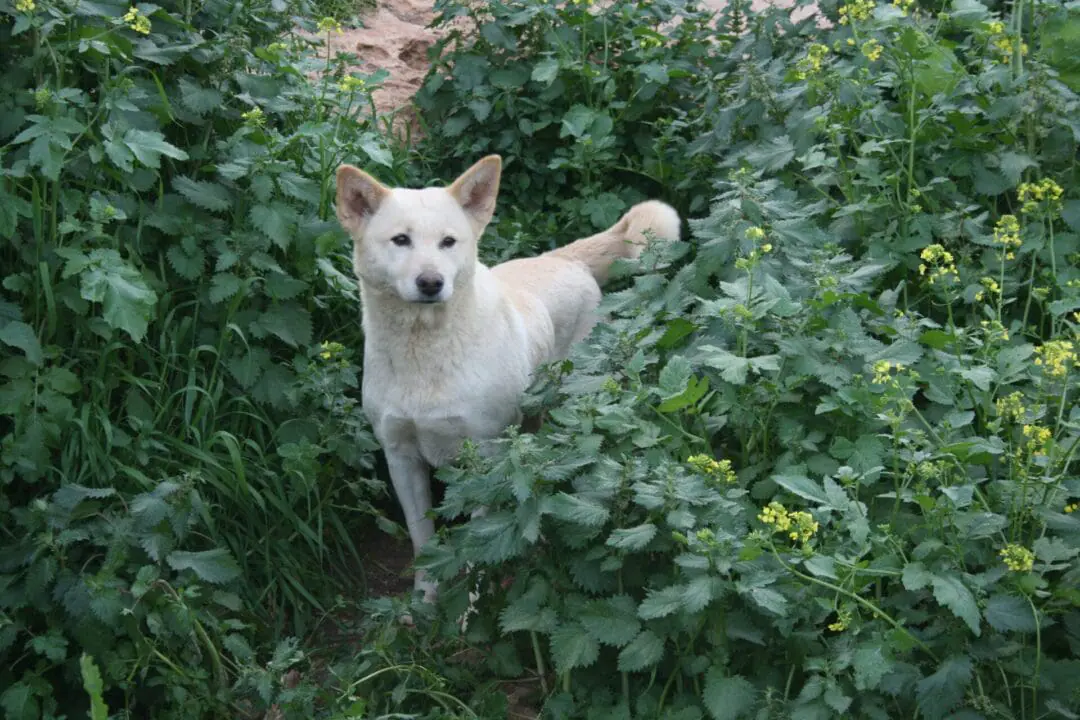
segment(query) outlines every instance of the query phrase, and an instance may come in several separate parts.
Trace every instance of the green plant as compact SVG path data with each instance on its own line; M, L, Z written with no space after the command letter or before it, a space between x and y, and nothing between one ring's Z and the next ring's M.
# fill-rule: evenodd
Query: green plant
M444 580L442 617L452 619L466 609L468 590L481 590L466 639L481 643L514 641L520 660L545 680L552 717L1038 717L1080 710L1080 594L1077 373L1080 368L1080 199L1077 195L1077 95L1060 81L1039 41L1042 24L1075 22L1053 5L1017 6L1002 18L977 2L958 2L942 14L902 2L822 4L835 24L827 30L792 24L776 9L744 14L747 33L708 65L730 70L714 91L710 149L721 171L707 217L692 221L690 242L645 254L632 281L605 301L610 318L569 359L538 378L529 402L548 419L538 435L512 435L488 458L469 452L443 475L448 490L440 514L451 520L486 505L488 514L445 529L421 563Z

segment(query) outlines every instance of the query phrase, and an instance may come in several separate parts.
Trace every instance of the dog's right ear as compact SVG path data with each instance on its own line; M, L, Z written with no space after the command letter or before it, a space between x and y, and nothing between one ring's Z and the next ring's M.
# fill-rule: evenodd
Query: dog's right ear
M339 221L344 229L355 239L361 235L369 219L376 211L391 190L368 174L353 166L345 164L338 168L337 175L336 211Z

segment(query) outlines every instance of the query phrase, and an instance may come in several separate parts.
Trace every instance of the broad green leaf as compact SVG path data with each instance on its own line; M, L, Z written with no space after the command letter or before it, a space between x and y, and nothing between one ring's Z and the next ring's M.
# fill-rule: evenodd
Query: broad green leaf
M553 57L549 57L543 59L534 66L531 76L532 80L538 82L548 85L557 77L560 67L558 59Z
M259 320L261 327L294 348L311 344L313 329L310 313L294 303L289 302L280 304L261 314Z
M360 141L360 147L373 162L386 167L393 167L393 154L385 145L383 141L376 135L367 135Z
M173 180L173 188L195 205L203 209L220 212L227 210L234 204L231 195L225 186L215 182L194 180L185 176L175 176Z
M635 639L620 651L618 659L618 669L622 672L634 672L644 670L657 664L664 655L664 641L651 630L643 630Z
M552 496L544 498L542 505L542 512L560 520L571 523L591 527L599 526L606 522L610 513L606 507L595 502L576 495L571 495L564 492L560 492Z
M970 590L957 577L950 575L946 576L934 575L931 582L934 595L938 602L949 609L958 617L964 621L976 636L981 636L980 622L981 618L976 601Z
M684 591L680 585L674 585L658 590L650 589L638 609L638 616L643 619L654 619L664 617L676 613L682 608Z
M935 673L919 681L916 686L916 696L922 716L932 720L938 720L948 715L951 711L962 703L967 689L972 680L973 668L970 658L966 656L953 656L946 659Z
M827 496L819 484L804 475L784 474L778 474L771 477L772 481L796 495L821 505L829 506L830 504Z
M166 141L160 132L129 129L124 136L124 143L139 162L148 167L154 169L160 169L160 159L162 155L181 161L189 159L187 153Z
M242 286L242 281L238 276L231 272L219 272L212 275L208 296L211 303L218 304L235 296Z
M250 211L250 218L253 226L268 237L278 247L282 250L287 250L292 239L289 221L284 213L278 208L266 205L253 205Z
M593 110L583 105L575 105L565 114L562 120L562 126L561 137L571 136L577 138L583 136L591 125L596 115Z
M31 687L27 684L20 681L9 686L0 696L0 706L4 709L6 720L38 720L40 716L38 700Z
M177 551L170 553L166 558L167 564L175 570L179 571L191 569L201 580L215 584L222 584L230 582L240 576L240 567L226 549L221 548L197 552Z
M783 168L795 158L795 149L788 135L782 135L771 140L757 145L750 149L745 156L746 161L755 169L770 172L775 172Z
M52 628L47 633L33 637L29 644L36 653L45 657L55 663L59 663L67 658L68 641L58 628Z
M104 686L100 672L96 664L90 655L83 653L80 659L80 668L83 686L90 699L90 720L107 720L109 714L108 709L103 699Z
M42 349L36 333L32 327L22 321L10 321L0 329L0 342L23 351L27 360L37 366L41 366L43 359Z
M975 25L988 19L990 15L989 9L983 4L977 0L952 0L949 18L961 25L966 26L970 26Z
M608 546L627 551L635 551L643 549L655 537L657 530L656 526L651 523L645 523L631 528L620 528L613 531L606 542Z
M916 561L905 566L902 575L902 581L906 590L911 591L917 591L929 586L933 578L932 574L928 572L921 562Z
M854 654L855 685L858 690L872 690L878 687L884 677L888 674L893 663L885 655L880 644L869 644L858 647Z
M550 639L552 656L557 671L560 675L578 667L587 667L595 663L599 655L599 643L578 624L574 622L565 622L553 632Z
M1033 632L1039 627L1031 607L1027 601L1015 595L998 594L988 598L984 612L986 620L991 627L1000 632L1015 632L1028 633Z
M625 595L617 595L604 599L591 600L579 614L578 620L585 629L601 643L617 647L621 647L632 641L640 632L641 624L637 617L637 606L633 599Z
M702 696L703 702L713 720L734 720L749 716L757 701L757 691L751 683L740 675L726 676L723 668L715 665L707 671Z

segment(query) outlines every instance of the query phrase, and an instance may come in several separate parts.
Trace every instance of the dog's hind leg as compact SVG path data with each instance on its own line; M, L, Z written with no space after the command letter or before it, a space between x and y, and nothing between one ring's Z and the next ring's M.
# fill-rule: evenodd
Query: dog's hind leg
M385 451L389 472L394 489L404 513L407 527L413 546L415 557L434 533L434 522L427 514L431 507L430 468L422 458L403 448ZM425 600L433 601L436 593L436 582L425 580L423 571L417 570L415 576L415 588L424 592Z

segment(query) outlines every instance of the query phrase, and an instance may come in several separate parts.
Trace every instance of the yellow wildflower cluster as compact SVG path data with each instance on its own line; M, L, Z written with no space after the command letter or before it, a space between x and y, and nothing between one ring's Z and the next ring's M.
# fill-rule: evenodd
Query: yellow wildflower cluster
M36 4L34 0L16 0L15 7L18 12L27 13L33 12L36 8Z
M1029 49L1027 44L1006 34L1000 34L991 38L990 43L991 52L996 56L995 59L999 64L1006 64L1010 62L1018 47L1021 55L1026 57Z
M341 343L335 342L327 342L323 341L320 345L319 357L324 360L331 360L338 356L345 351L345 347Z
M1034 561L1034 553L1030 550L1022 546L1015 544L1008 544L999 553L1008 569L1015 572L1027 572L1032 570Z
M1075 502L1071 503L1065 505L1064 510L1065 513L1070 514L1080 510L1080 503Z
M807 56L799 60L796 65L796 71L795 75L797 79L804 80L808 77L817 73L822 69L824 62L830 51L827 45L814 43L810 45Z
M919 256L924 262L919 265L920 275L925 275L929 272L929 283L934 285L937 280L955 279L958 275L954 260L954 256L939 244L932 244L923 249Z
M319 33L328 34L331 32L342 33L342 27L340 22L333 18L329 17L324 17L317 23L317 29Z
M841 25L846 25L854 21L863 21L869 19L875 7L873 0L852 0L852 1L840 7L838 12L840 16L839 21Z
M1071 367L1080 367L1080 360L1071 341L1063 340L1052 340L1035 349L1037 357L1033 363L1037 366L1043 367L1045 375L1055 378L1064 378L1068 373Z
M871 39L862 44L861 51L866 58L872 62L876 62L880 57L883 51L883 47L877 39Z
M572 4L582 6L590 7L594 4L594 0L571 0Z
M1023 403L1023 395L1019 392L1014 392L1007 396L998 399L995 403L998 416L1008 421L1014 422L1020 420L1026 414L1026 409Z
M835 632L841 632L847 629L849 626L852 616L850 611L842 609L838 611L838 617L836 621L828 625L828 630Z
M130 29L140 34L146 35L150 33L151 29L151 23L150 19L139 11L136 7L132 6L129 10L123 17L123 19Z
M660 38L650 35L646 35L639 38L639 43L642 48L647 49L660 47L663 44Z
M339 86L341 91L345 93L350 93L365 90L367 86L366 81L362 78L356 77L351 75L343 78Z
M898 374L904 370L905 366L899 363L895 363L885 360L881 360L874 363L873 368L874 375L872 380L876 384L888 384L892 379L891 373L895 370Z
M1004 215L997 221L994 231L994 238L995 242L1003 246L1005 250L1005 259L1010 260L1015 259L1015 249L1019 248L1022 244L1019 234L1020 228L1018 221L1014 215Z
M1029 214L1036 212L1044 202L1049 202L1051 207L1060 200L1063 194L1063 189L1053 180L1048 178L1036 183L1022 183L1018 189L1019 200L1023 203L1022 212Z
M250 127L262 127L265 121L265 116L261 108L256 107L240 115L246 125Z
M892 5L900 9L902 15L906 16L914 3L914 0L892 0Z
M1010 337L1009 332L1001 322L995 319L991 321L984 320L980 322L980 326L986 331L988 341L993 341L999 336L1001 341L1008 341Z
M980 278L980 283L984 289L976 292L975 299L980 302L984 300L986 291L988 292L993 296L998 296L1001 292L1000 284L993 278L988 276Z
M733 469L731 461L727 459L722 460L718 460L703 454L688 457L687 463L696 471L717 481L721 481L729 484L737 482L737 477Z
M48 105L52 98L52 93L50 89L42 87L36 90L33 95L35 106L38 110L42 110Z
M819 525L808 511L787 511L781 503L773 501L763 509L757 518L763 523L772 527L774 532L786 533L791 540L807 543L819 529Z
M1023 436L1028 438L1027 448L1030 456L1044 456L1048 454L1050 444L1052 440L1052 430L1038 425L1023 425Z
M761 228L756 226L750 226L745 232L745 237L752 241L756 241L764 239L766 235L765 231Z

